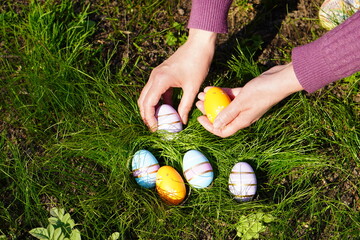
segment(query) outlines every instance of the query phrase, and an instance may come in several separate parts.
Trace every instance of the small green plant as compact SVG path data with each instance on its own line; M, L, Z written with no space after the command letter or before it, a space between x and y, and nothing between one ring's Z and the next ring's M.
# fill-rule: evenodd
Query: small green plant
M251 38L247 38L240 40L240 45L245 47L246 49L247 47L248 52L253 53L259 50L262 50L262 46L264 43L264 41L261 35L257 34L253 34Z
M246 240L254 239L255 238L259 238L259 234L265 231L267 227L263 224L265 223L269 223L275 220L275 219L271 214L267 214L262 212L257 212L259 213L253 213L247 216L243 215L240 218L238 223L236 224L237 236L241 237L241 239Z
M165 37L166 37L166 42L169 46L182 45L187 40L187 36L184 32L184 26L181 24L177 22L175 22L172 24L172 28L176 30L175 33L171 31L168 31L168 32Z
M251 3L247 0L236 0L235 2L235 6L239 7L240 8L244 11L251 10L253 9L253 4Z
M50 224L45 228L41 227L32 229L29 233L33 236L39 239L58 240L81 240L81 235L79 229L74 228L76 225L74 221L71 217L69 213L65 213L65 209L52 208L50 211L51 216L48 220ZM118 232L114 232L107 240L117 240L120 234Z
M50 211L51 216L48 220L50 224L45 228L41 227L32 229L29 233L33 236L39 239L64 240L76 240L81 239L80 232L79 230L74 228L76 225L74 221L71 217L69 213L65 213L64 209L52 208Z

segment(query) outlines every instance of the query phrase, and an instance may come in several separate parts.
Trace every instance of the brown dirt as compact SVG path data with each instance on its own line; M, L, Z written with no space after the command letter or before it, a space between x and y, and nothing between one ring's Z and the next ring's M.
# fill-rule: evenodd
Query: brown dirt
M214 60L217 61L216 57L223 58L222 54L229 57L234 50L237 41L246 39L249 44L259 36L263 42L261 50L257 52L256 57L263 64L267 66L271 66L288 62L291 51L289 45L293 47L307 43L314 40L314 36L320 36L326 31L319 26L317 19L318 9L323 0L276 1L258 0L249 0L245 10L243 6L239 7L233 4L229 12L228 18L229 30L228 34L219 34L218 41L217 53ZM126 29L120 34L114 31L114 24L126 25L126 22L130 21L128 14L124 11L116 13L111 10L117 4L116 0L105 6L98 6L96 1L89 0L93 9L102 9L101 14L94 15L92 19L100 24L99 30L93 40L94 46L100 46L105 50L112 51L114 48L114 40L121 40L123 44L118 45L118 53L114 56L113 61L114 65L119 67L123 62L123 57L130 57L135 61L139 54L134 47L130 44L134 38L138 37L137 32L142 27L135 24L132 29ZM139 66L150 72L149 68L154 67L158 65L175 51L177 46L170 47L166 44L163 36L158 37L147 38L138 46L144 50L141 54L147 64L146 66ZM191 2L187 0L179 0L178 4L174 4L169 12L159 11L155 13L158 24L151 25L148 30L149 36L153 32L158 32L168 28L171 22L175 21L184 24L186 27L191 8ZM121 19L121 22L114 23L111 19ZM103 51L104 58L107 55L107 51Z
M255 0L257 1L249 1L252 5L247 13L239 13L238 8L234 6L230 9L229 18L229 30L230 36L224 38L225 44L229 42L232 43L231 39L237 39L241 38L250 39L254 36L258 35L263 39L262 49L258 54L259 61L265 65L273 65L282 64L289 60L289 56L291 52L289 46L294 47L305 44L314 40L314 36L320 36L326 31L319 27L317 18L318 9L322 2L322 0L311 1L307 0L293 1L272 1L276 4L271 4L266 1Z

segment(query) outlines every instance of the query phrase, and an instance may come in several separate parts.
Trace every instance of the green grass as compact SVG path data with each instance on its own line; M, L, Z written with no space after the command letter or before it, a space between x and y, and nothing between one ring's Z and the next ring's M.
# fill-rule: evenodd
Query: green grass
M322 90L317 98L301 93L297 93L280 103L253 125L229 138L221 139L205 131L195 119L201 113L195 109L191 114L189 123L174 141L169 141L149 132L141 121L136 100L150 70L143 70L138 66L147 66L136 45L148 39L165 39L166 32L152 32L148 28L160 29L155 17L159 12L167 13L175 4L145 1L122 1L113 9L107 8L109 16L126 13L129 18L128 25L120 26L115 18L111 18L115 36L109 36L108 41L114 41L114 51L103 57L101 47L95 47L91 41L98 27L91 17L101 14L87 6L80 7L71 1L39 3L34 2L22 8L21 12L15 12L13 3L7 2L9 8L0 14L0 35L2 47L0 55L1 94L0 175L0 233L8 239L32 239L28 232L35 227L47 227L50 208L63 207L77 223L83 239L105 239L114 232L120 232L120 239L232 239L236 239L236 230L240 219L249 219L257 213L268 213L276 219L270 223L264 223L266 231L260 233L261 239L355 239L360 234L359 195L359 105L354 99L358 92L359 75L354 75ZM181 171L182 157L188 149L198 149L207 156L215 171L215 179L211 188L203 190L192 189L188 200L181 206L168 206L160 200L155 191L140 188L130 174L130 162L133 154L140 149L146 149L152 152L162 165L170 165ZM256 171L258 180L258 194L254 202L236 203L229 194L227 183L232 166L239 161L248 161ZM228 72L216 80L217 85L228 86L226 81L234 79L234 86L240 86L263 70L247 55L239 50L228 64ZM117 48L127 44L127 35L122 32L140 29L129 48L129 59L122 59L121 66L113 67L111 60L116 57ZM345 93L335 97L334 92L341 87Z

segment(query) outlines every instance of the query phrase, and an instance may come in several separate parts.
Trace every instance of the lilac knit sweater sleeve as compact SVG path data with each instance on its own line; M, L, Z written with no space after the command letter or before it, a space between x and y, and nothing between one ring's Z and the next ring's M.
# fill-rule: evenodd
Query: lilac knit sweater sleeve
M313 92L321 88L330 83L348 76L360 71L360 10L343 23L325 34L320 38L313 42L293 49L292 54L292 60L295 73L302 87L308 92Z
M227 25L227 17L228 13L232 0L192 0L192 4L189 22L188 24L188 28L194 28L219 33L226 33L228 28Z
M342 24L325 34L320 38L313 42L293 49L292 54L292 60L295 73L300 83L307 92L313 92L321 88L330 83L360 71L360 11L359 11ZM227 33L227 16L232 0L192 0L192 7L188 24L188 28L195 28L220 33Z

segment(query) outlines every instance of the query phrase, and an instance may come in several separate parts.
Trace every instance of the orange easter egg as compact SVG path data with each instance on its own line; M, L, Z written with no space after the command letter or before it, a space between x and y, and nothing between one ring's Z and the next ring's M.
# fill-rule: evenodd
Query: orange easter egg
M181 176L173 167L169 166L161 166L157 173L156 180L156 189L161 199L165 201L167 203L171 205L177 205L181 203L185 198L186 196L186 189L185 184Z
M225 107L229 105L231 101L230 98L221 88L217 87L212 87L207 91L205 95L204 106L206 115L211 123L213 123L216 117Z

